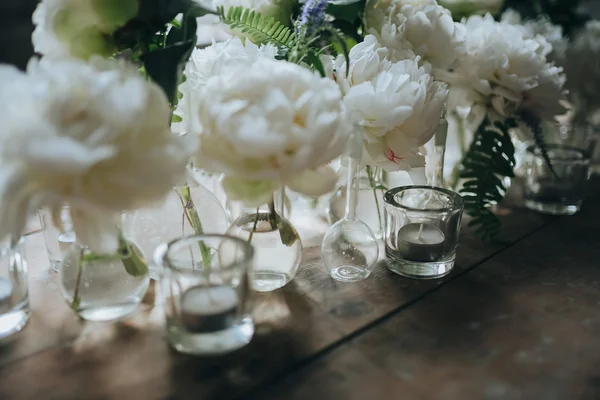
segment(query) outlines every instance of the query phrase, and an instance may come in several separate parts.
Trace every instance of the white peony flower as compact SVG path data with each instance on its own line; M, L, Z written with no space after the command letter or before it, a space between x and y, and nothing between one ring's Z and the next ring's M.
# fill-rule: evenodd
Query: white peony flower
M380 45L375 36L371 35L367 35L362 42L354 46L349 53L349 70L347 70L347 61L343 55L338 56L334 63L335 77L336 81L340 84L343 94L347 94L351 87L362 83L371 81L384 69L388 68L390 64L389 58L389 50Z
M520 25L526 31L526 37L533 39L538 35L542 36L552 47L552 51L547 56L548 60L561 64L564 62L565 53L568 47L568 39L563 36L563 28L559 25L555 25L546 17L540 17L535 20L528 20L524 21L519 13L514 10L510 9L502 14L501 22L513 25Z
M202 49L194 49L186 66L184 72L186 80L178 87L183 96L178 103L175 113L185 121L185 117L187 104L186 100L189 96L191 91L198 91L202 89L210 77L219 75L222 69L234 65L245 65L250 66L258 60L263 58L274 59L277 54L278 50L274 45L270 44L261 45L260 47L249 41L242 42L241 38L235 37L226 41L212 44L212 45ZM185 131L184 124L177 124L173 127L175 131Z
M600 92L600 21L589 21L584 28L576 34L572 44L568 49L565 64L565 69L568 77L567 86L574 101L579 111L584 114L590 114L600 109L600 99L598 95Z
M95 54L106 56L112 55L115 51L112 35L115 31L137 15L138 9L138 0L122 0L117 2L113 0L41 0L32 16L35 27L32 37L35 52L47 56L55 58L62 58L70 56L86 59Z
M560 102L563 98L562 88L564 81L561 68L557 68L547 61L547 57L552 49L551 45L540 35L533 37L521 26L495 21L490 14L483 17L473 16L466 20L468 53L455 71L444 75L443 79L451 84L451 93L449 103L449 109L467 117L471 128L476 128L487 114L493 119L503 119L514 116L517 111L531 113L541 120L551 119L565 111Z
M381 45L397 53L391 60L396 61L407 58L405 51L410 49L423 60L432 64L435 69L447 70L453 68L460 57L465 51L465 31L462 25L453 21L451 13L434 0L385 0L381 2L370 2L375 6L366 8L365 19L369 32L376 36Z
M188 158L184 139L171 134L169 128L170 106L161 89L138 74L135 67L96 59L91 65L78 60L54 62L44 60L40 62L31 61L27 75L10 72L0 74L2 91L20 89L16 94L20 104L11 104L0 111L3 128L0 132L3 145L0 150L0 236L11 235L20 236L27 212L42 205L53 210L56 221L60 221L60 209L65 204L70 204L73 227L80 241L99 252L112 252L119 246L114 220L123 210L134 209L147 203L161 200L183 175Z
M203 86L210 77L219 75L223 68L236 64L251 65L258 60L264 58L274 59L276 57L278 50L274 45L268 44L259 46L247 40L244 44L240 38L235 37L226 41L212 44L212 45L203 49L195 49L190 57L189 61L186 65L184 73L186 77L185 85L195 90Z
M380 166L390 171L408 169L425 166L425 160L418 149L432 138L438 125L444 103L448 94L447 86L434 80L431 74L431 66L426 63L419 67L420 58L408 59L393 63L381 56L385 54L372 36L367 36L364 41L369 44L362 50L350 55L351 74L341 85L345 90L344 103L352 123L363 126L365 134L365 163ZM338 73L338 81L343 76ZM367 68L357 68L362 65Z
M334 181L331 185L322 185L322 180L330 180L330 173L315 174L310 170L315 170L341 154L347 137L347 132L340 128L342 119L340 90L332 80L320 77L300 66L283 61L261 59L250 65L236 64L221 68L218 75L209 78L202 90L192 91L189 98L188 131L200 134L200 143L196 158L197 166L210 172L225 174L224 187L230 196L253 204L262 203L281 185L287 185L294 191L316 195L315 188L323 194L333 188ZM304 178L304 174L312 174L313 182Z

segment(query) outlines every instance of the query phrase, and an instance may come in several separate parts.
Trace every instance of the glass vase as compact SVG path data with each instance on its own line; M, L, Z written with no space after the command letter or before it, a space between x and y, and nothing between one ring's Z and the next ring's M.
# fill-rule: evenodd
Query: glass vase
M168 244L161 245L155 252L155 262L161 265L161 280L162 292L165 298L165 314L167 325L167 338L171 346L179 352L198 355L215 355L227 353L240 348L249 343L254 333L254 324L250 314L248 282L248 272L251 267L254 252L251 246L243 240L223 235L200 235L180 238Z
M384 179L383 169L376 167L371 167L367 166L360 174L358 180L358 194L356 214L358 218L369 226L369 227L378 238L382 238L384 229L383 210L384 204L383 199L383 195L387 189ZM340 220L344 217L346 206L346 184L342 184L334 193L330 199L328 212L330 223L333 224Z
M240 217L236 219L225 234L245 240L253 246L255 251L255 259L254 266L250 272L250 282L253 290L261 292L269 292L283 287L295 277L302 258L302 242L296 229L289 220L284 217L285 213L276 209L275 200L272 199L269 204L253 208L244 208Z
M155 263L151 261L153 253L160 244L165 243L182 236L202 234L205 232L222 233L229 227L229 220L222 205L213 193L194 179L187 179L185 183L173 189L162 204L155 206L124 213L123 218L124 235L139 247L145 259L149 261L149 273L152 279L158 279L158 268Z
M29 320L30 314L28 291L27 268L23 249L24 240L23 239L12 245L6 243L0 247L0 344L10 336L22 330Z
M122 240L120 249L113 254L97 254L75 243L67 251L59 268L59 286L63 296L68 304L81 318L91 321L108 321L120 319L133 313L141 302L149 285L148 266L139 248L127 242Z
M54 223L51 212L47 209L38 209L38 214L46 248L51 267L54 271L58 271L58 267L62 261L64 255L68 250L71 244L75 243L76 237L72 229L72 225L69 214L69 207L66 206L61 209L60 220L62 226L58 227Z

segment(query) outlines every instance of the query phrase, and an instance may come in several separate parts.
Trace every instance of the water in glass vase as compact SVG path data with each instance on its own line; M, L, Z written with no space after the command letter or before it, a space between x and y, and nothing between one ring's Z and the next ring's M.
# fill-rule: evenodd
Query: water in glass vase
M290 282L296 276L302 255L302 244L298 232L288 220L278 215L274 217L267 211L245 215L237 219L229 229L226 234L244 239L251 243L255 250L255 258L254 267L250 273L250 279L252 287L255 291L266 292L278 289Z
M83 249L77 245L73 245L66 254L59 269L59 276L60 288L64 298L71 307L75 311L83 318L90 321L110 321L124 317L134 312L140 303L149 285L149 278L147 272L135 276L128 272L123 259L117 255L109 256L97 256L88 250ZM142 253L137 249L138 254Z

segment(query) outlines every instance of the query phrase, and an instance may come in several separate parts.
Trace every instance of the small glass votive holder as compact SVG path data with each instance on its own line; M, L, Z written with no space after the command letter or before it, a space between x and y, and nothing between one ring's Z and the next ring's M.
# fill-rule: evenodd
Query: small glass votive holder
M394 272L407 277L419 279L429 279L438 278L448 274L453 269L459 236L464 205L463 198L457 193L441 188L426 186L405 186L389 190L384 196L385 208L385 244L388 268Z
M254 258L254 251L251 245L240 239L224 235L208 234L184 237L159 246L154 255L156 265L160 266L161 285L164 298L168 341L173 348L181 353L210 356L224 354L241 348L249 343L254 333L254 322L250 315L248 306L249 290L248 274Z
M24 253L24 238L11 246L8 242L0 245L0 344L8 340L10 336L22 330L29 320L30 314L28 291L27 266Z
M588 183L590 176L590 156L587 150L569 146L553 144L546 145L548 156L555 174L549 168L539 148L531 145L527 150L525 161L525 182L524 203L527 208L543 213L555 215L571 215L578 212L585 198Z
M44 208L38 210L38 214L51 268L57 272L64 256L70 248L72 244L76 242L75 232L73 231L69 213L69 206L61 207L60 216L62 227L57 227L54 221L50 210Z

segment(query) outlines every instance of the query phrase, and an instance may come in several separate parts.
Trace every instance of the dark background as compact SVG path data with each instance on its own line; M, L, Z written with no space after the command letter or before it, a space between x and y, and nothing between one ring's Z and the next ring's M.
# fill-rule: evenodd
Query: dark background
M33 26L31 20L31 16L37 4L38 0L0 0L0 63L12 63L24 69L28 60L34 52L31 43L31 34L33 30Z

